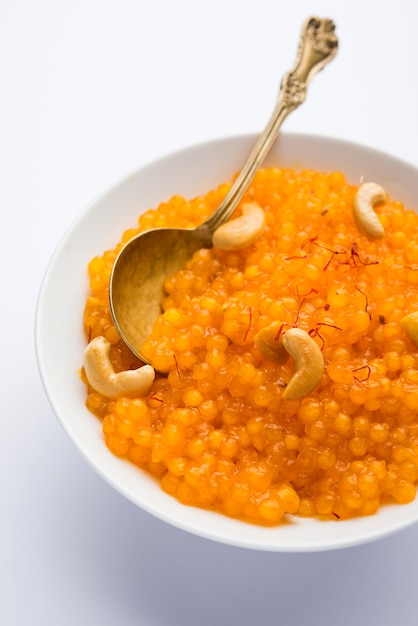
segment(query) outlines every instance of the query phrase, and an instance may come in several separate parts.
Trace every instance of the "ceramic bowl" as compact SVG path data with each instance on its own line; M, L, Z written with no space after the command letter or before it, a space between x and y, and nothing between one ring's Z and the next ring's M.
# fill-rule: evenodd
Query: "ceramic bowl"
M118 491L144 510L166 522L193 534L227 544L266 551L299 552L318 551L352 546L378 539L401 530L418 521L418 499L410 504L383 506L376 515L340 522L331 522L288 516L286 522L276 527L266 528L231 519L216 513L183 505L163 492L156 481L143 471L111 454L103 442L100 421L85 408L86 390L78 375L85 343L82 322L83 310L88 290L86 267L90 259L116 244L124 230L135 225L139 214L176 194L191 198L205 192L230 178L242 165L257 137L248 135L226 138L194 146L167 156L135 172L108 191L81 213L60 242L49 264L40 290L36 320L36 349L40 373L48 397L56 416L75 445L101 476ZM418 208L418 170L410 165L373 149L339 140L314 136L284 133L280 136L264 164L314 168L318 170L342 170L351 184L358 184L365 180L374 180L382 183L389 194L411 208Z

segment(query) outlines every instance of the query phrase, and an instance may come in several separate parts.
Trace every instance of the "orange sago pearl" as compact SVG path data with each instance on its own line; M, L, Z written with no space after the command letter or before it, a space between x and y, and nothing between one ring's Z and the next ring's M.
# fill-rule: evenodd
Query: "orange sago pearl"
M374 209L384 225L385 236L374 240L361 233L353 219L353 199L358 187L348 183L343 174L273 167L259 170L235 215L240 216L242 203L255 202L265 211L265 231L248 247L234 251L204 249L197 251L184 268L166 280L163 309L142 351L159 373L146 398L109 400L92 389L88 382L87 407L102 419L104 440L112 452L156 476L166 492L184 504L203 507L256 524L277 525L285 515L316 516L337 520L375 513L384 502L407 503L414 499L418 472L418 350L402 330L401 318L418 310L418 215L392 198ZM101 334L111 343L111 360L116 372L141 365L121 341L109 315L108 284L112 263L123 244L144 229L166 226L193 227L208 219L230 188L229 182L191 201L177 195L139 217L138 225L125 232L116 247L89 262L90 290L83 318L88 341ZM305 331L320 346L325 364L320 384L299 400L281 398L296 368L290 356L279 363L265 359L253 342L257 332L275 322L279 336L295 326Z

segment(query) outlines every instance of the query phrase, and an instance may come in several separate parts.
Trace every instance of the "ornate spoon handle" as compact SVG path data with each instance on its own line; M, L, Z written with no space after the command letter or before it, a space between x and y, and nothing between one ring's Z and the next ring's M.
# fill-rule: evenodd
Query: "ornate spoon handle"
M295 66L283 77L277 104L264 131L258 140L227 195L213 214L201 227L213 232L216 228L229 219L247 190L257 170L263 161L278 136L281 125L288 114L304 102L308 85L313 76L325 66L335 56L338 46L338 42L335 32L335 26L332 20L315 17L311 17L305 23L302 30Z

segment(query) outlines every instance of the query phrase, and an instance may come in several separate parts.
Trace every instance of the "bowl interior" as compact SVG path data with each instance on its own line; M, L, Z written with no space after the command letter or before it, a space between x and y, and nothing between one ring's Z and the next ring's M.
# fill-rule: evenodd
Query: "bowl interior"
M249 135L223 139L192 147L168 156L132 174L101 197L82 213L63 238L49 264L40 291L36 320L36 348L40 374L51 405L64 429L77 447L100 475L121 493L143 509L172 525L206 538L242 547L273 551L317 551L351 546L381 538L418 521L418 500L407 505L382 507L376 515L342 522L329 522L292 517L278 527L264 528L231 519L212 512L184 506L163 492L156 481L144 472L112 455L103 443L100 421L85 408L85 387L79 377L85 340L82 325L82 316L88 289L86 267L91 258L116 244L125 229L135 225L139 214L176 194L190 198L205 192L230 178L242 165L255 141L256 136ZM306 167L327 171L342 170L353 185L369 180L381 183L392 197L402 201L409 208L418 208L418 170L402 161L368 148L339 140L295 134L281 134L264 165L291 166L297 169Z

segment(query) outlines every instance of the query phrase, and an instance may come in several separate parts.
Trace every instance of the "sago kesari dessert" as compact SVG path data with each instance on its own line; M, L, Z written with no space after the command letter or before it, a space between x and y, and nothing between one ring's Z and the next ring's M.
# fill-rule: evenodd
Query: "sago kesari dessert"
M215 232L212 248L199 250L183 269L167 280L163 309L142 351L151 365L143 365L124 345L111 321L108 300L109 277L114 260L124 243L144 229L163 226L195 227L209 217L231 186L227 183L193 200L175 196L139 217L138 225L124 233L118 245L89 263L91 293L85 305L84 322L87 339L83 376L88 388L87 407L102 420L104 440L110 451L157 477L164 491L184 504L202 507L257 524L277 524L287 513L338 520L375 513L386 502L408 503L414 499L418 472L418 214L386 194L383 181L349 184L342 173L271 167L259 170L232 220Z

